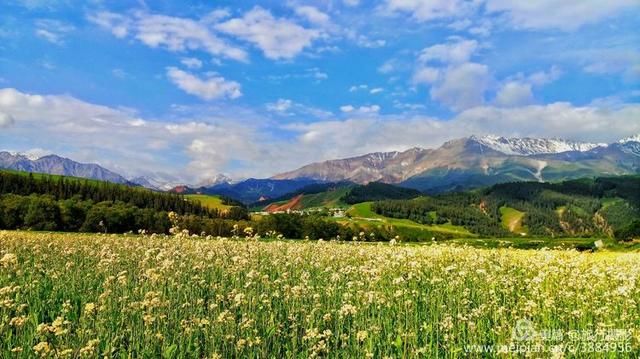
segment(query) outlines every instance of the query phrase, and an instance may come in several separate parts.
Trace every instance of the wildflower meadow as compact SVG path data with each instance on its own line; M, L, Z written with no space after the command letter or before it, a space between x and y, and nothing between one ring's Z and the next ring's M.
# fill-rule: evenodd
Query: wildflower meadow
M486 357L510 355L522 345L539 345L557 357L637 357L640 322L639 253L581 253L576 251L489 249L437 245L417 246L326 241L184 238L153 236L0 232L0 357L37 358L103 357L112 358L327 357L379 358ZM609 333L612 329L625 331L604 349L564 347L568 342L591 345L567 336L573 333ZM529 326L524 339L518 331L523 323ZM545 333L565 336L550 338Z

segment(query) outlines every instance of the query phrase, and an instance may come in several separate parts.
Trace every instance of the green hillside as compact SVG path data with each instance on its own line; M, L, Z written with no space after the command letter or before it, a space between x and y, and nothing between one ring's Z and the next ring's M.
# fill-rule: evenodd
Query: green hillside
M526 234L527 230L523 227L522 223L525 213L509 207L504 206L500 208L501 219L503 227L513 233L520 234Z
M476 237L464 228L459 226L455 226L449 223L435 224L426 225L407 219L392 218L383 216L372 211L371 207L374 202L363 202L351 206L347 211L347 217L338 219L338 221L344 224L356 224L365 228L370 227L385 228L390 229L397 233L404 239L429 240L432 238L441 239L451 238Z
M370 208L378 215L401 219L409 219L415 222L428 225L443 223L448 223L465 228L472 233L482 236L508 237L515 234L533 237L612 237L622 240L629 240L640 237L640 176L624 176L619 177L574 180L554 184L532 182L499 184L481 191L445 194L431 197L422 197L411 200L393 200L374 202Z
M231 204L230 204L224 199L220 196L212 195L189 194L184 197L195 202L199 202L203 206L210 209L215 209L224 211L230 208L236 206Z

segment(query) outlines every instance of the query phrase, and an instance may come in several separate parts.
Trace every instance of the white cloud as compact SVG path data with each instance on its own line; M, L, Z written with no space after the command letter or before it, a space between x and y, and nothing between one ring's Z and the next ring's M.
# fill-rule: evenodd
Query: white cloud
M528 77L528 81L533 85L540 86L548 84L560 78L563 72L558 66L554 65L547 71L540 71L532 74Z
M579 50L569 54L569 57L574 59L582 63L584 71L591 74L600 75L620 74L625 78L636 82L640 77L640 51L633 49L621 47L613 47L611 48L600 48Z
M93 13L87 15L87 19L92 22L102 27L111 31L113 35L118 38L122 38L126 37L129 32L129 30L133 25L133 20L123 15L115 13L104 11Z
M225 113L215 108L206 108L191 114L183 111L170 114L171 121L139 118L134 112L92 104L67 96L25 94L13 89L0 89L0 112L15 118L14 125L0 132L0 144L10 145L16 138L37 141L39 146L79 161L98 163L126 175L137 175L152 172L176 173L182 182L193 183L221 172L231 173L235 176L253 176L264 177L315 161L353 156L376 151L401 150L416 146L435 147L448 140L471 135L495 134L509 136L559 137L577 140L611 142L640 132L640 104L622 104L612 108L599 108L591 105L575 107L567 102L509 108L486 106L469 109L446 121L427 117L384 116L373 112L368 114L360 113L351 105L352 112L344 114L345 120L279 124L261 120L259 115L234 108ZM293 137L284 139L272 137L274 129L290 131ZM233 167L242 162L246 167ZM176 113L186 117L175 118Z
M635 121L640 115L640 105L628 104L614 110L602 109L588 106L576 107L568 103L554 103L547 105L533 105L515 108L476 107L463 112L448 121L418 116L410 118L371 116L352 117L342 121L331 121L291 125L290 128L300 132L298 140L304 144L303 148L312 148L318 155L298 153L300 165L319 160L348 157L378 151L404 150L416 146L428 148L434 148L449 140L469 136L473 134L480 135L493 134L505 136L556 137L578 140L601 142L612 142L635 133L640 133L640 121Z
M283 18L275 18L269 11L259 7L256 7L245 13L243 17L231 19L216 26L218 30L245 40L253 44L262 50L266 57L274 60L285 59L290 59L298 55L305 48L310 46L314 40L320 37L321 33L318 29L309 29L301 26L290 20Z
M533 97L531 84L514 81L510 81L503 85L501 89L497 92L496 99L496 104L506 107L527 105L533 102Z
M274 103L268 103L266 106L267 110L274 112L278 112L283 113L287 112L292 106L293 105L293 101L289 99L279 99Z
M559 67L554 65L547 71L539 71L526 76L520 73L507 79L501 86L496 95L495 103L500 106L507 107L521 106L533 103L534 100L532 88L536 87L540 87L550 83L558 79L563 73Z
M37 20L35 23L35 35L47 41L57 45L62 45L64 42L64 37L69 33L75 30L75 27L57 20L42 19L44 20Z
M381 108L377 105L365 106L355 107L352 105L344 105L340 107L340 109L343 113L350 113L362 115L365 114L375 114L379 112Z
M392 59L386 61L381 65L377 68L377 71L383 74L388 74L396 70L396 63L397 62Z
M295 102L294 100L280 98L276 102L268 103L264 106L268 111L276 113L279 115L304 117L308 119L325 119L333 116L333 113L322 109Z
M447 68L442 75L442 79L431 88L430 93L432 99L442 103L456 111L467 109L484 103L484 95L491 81L491 77L487 66L485 65L469 62Z
M191 69L197 69L201 68L203 64L202 61L196 58L182 58L181 61L182 64L187 67Z
M239 61L247 61L248 55L244 50L231 45L217 35L207 22L209 20L198 21L186 18L150 14L142 12L137 12L130 17L119 14L104 11L87 15L88 20L111 31L116 37L125 38L131 31L136 39L153 48L161 47L173 52L182 52L200 50L205 51L213 56L220 56Z
M370 90L370 94L375 94L383 92L384 90L383 88L377 87L379 88L374 88Z
M349 92L356 92L362 90L366 90L368 87L369 86L365 84L362 84L358 85L354 85L349 88Z
M240 90L241 88L240 84L234 81L229 81L219 76L214 76L204 79L199 78L192 74L178 69L174 67L167 67L167 75L169 79L181 89L186 92L206 100L210 100L225 97L231 99L239 98L242 94Z
M0 143L10 145L14 139L25 139L58 154L83 162L95 162L128 176L148 174L160 171L174 173L183 181L194 183L199 179L219 173L234 158L273 166L270 159L260 157L264 151L256 150L252 144L261 142L261 138L253 128L257 128L244 122L242 111L232 111L233 116L215 115L222 111L205 110L198 116L200 120L181 119L169 121L141 119L131 110L116 109L84 102L69 96L45 95L32 95L8 88L0 90L0 112L15 119L14 125L0 132ZM182 159L169 163L167 157ZM15 148L22 151L27 148Z
M351 112L355 110L355 107L351 105L344 105L340 107L340 109L341 111L347 113Z
M360 1L361 0L343 0L343 3L347 6L354 7L359 5Z
M297 6L293 9L297 15L306 19L310 22L317 25L327 25L330 21L329 16L325 13L312 6Z
M634 0L611 0L607 1L593 0L566 0L562 1L548 0L526 1L498 0L486 0L485 9L490 13L504 13L515 28L536 29L545 29L549 28L569 31L574 30L584 25L601 21L621 12L625 9L638 6L638 2Z
M419 56L419 61L426 63L434 61L444 63L462 63L467 62L479 47L478 41L474 40L457 39L447 43L433 45L422 50Z
M411 81L415 84L425 83L426 84L432 84L438 81L440 77L440 69L432 67L424 66L418 68L414 73Z
M489 69L486 65L470 62L471 57L479 48L478 42L474 40L467 40L460 38L455 38L446 43L433 45L422 50L418 58L418 65L414 71L412 78L413 84L426 84L430 86L430 99L440 102L454 111L461 111L484 103L484 95L492 80Z
M385 9L390 12L401 12L411 14L414 19L418 21L427 21L446 18L463 17L469 14L475 8L476 3L462 0L386 0L385 5Z
M7 128L11 126L15 123L15 119L10 115L2 112L0 112L0 128Z

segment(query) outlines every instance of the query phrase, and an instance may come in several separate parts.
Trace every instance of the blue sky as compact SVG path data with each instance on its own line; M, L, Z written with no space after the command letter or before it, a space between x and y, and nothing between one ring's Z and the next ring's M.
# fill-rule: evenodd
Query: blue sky
M175 181L199 182L224 172L234 177L264 177L311 162L372 152L436 146L449 139L472 135L563 137L578 140L608 142L640 132L640 6L636 0L585 1L423 0L242 1L135 1L10 0L0 5L0 148L34 154L54 152L80 161L97 162L129 176L148 175Z

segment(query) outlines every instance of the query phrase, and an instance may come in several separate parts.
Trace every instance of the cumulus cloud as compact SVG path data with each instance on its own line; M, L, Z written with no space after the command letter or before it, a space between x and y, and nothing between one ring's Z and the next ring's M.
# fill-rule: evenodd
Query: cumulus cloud
M0 128L7 128L11 126L15 123L15 119L10 115L5 113L0 112Z
M159 47L174 52L201 50L206 52L213 56L220 56L239 61L247 61L248 55L243 49L233 46L218 36L208 23L211 19L198 20L162 15L158 15L141 12L137 12L130 16L104 11L88 14L88 20L110 31L118 38L124 38L132 32L133 37L148 46L155 48Z
M174 67L167 67L167 77L182 90L190 94L201 98L205 100L210 100L225 97L230 99L234 99L242 96L240 84L234 81L229 81L219 76L212 76L206 79L202 79L190 73L186 72Z
M483 104L484 102L484 95L490 83L491 79L487 65L472 63L464 63L446 69L443 73L442 80L437 83L431 88L430 93L432 99L440 102L454 110L459 111Z
M459 111L483 104L485 94L492 80L489 69L486 65L470 62L472 56L480 47L477 41L455 38L447 42L430 46L422 50L418 57L418 63L412 77L412 83L417 84L425 84L430 86L430 99L441 103L455 111Z
M245 40L253 44L263 51L264 55L268 58L276 60L283 59L290 59L302 52L304 48L311 46L313 40L319 38L321 34L320 30L303 27L290 20L283 18L277 18L272 15L270 11L257 6L247 12L241 17L228 20L215 26L218 30Z
M562 70L558 67L554 65L547 71L539 71L526 76L520 73L507 79L499 89L496 95L495 103L500 106L509 107L526 105L534 102L533 87L540 87L550 83L558 79L562 74Z
M440 69L432 67L424 66L420 66L414 73L412 77L413 84L421 84L419 83L432 84L437 82L440 77Z
M496 0L486 0L485 7L488 13L504 13L513 27L529 29L558 29L568 31L574 30L586 24L595 23L619 13L625 9L638 6L638 2L634 0L613 0L609 1L587 0L565 0L560 2L552 0L526 1Z
M506 82L497 93L495 102L500 106L519 106L529 104L533 102L533 96L531 84L514 81Z

